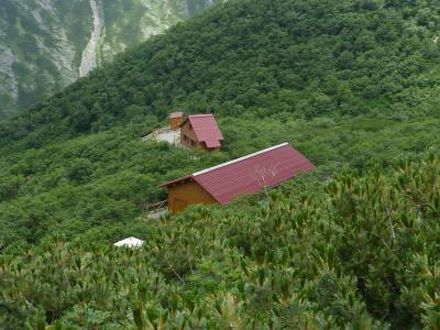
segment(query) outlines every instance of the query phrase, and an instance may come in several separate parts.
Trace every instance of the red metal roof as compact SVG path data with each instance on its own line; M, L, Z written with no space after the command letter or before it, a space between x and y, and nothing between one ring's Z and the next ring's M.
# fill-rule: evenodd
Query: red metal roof
M292 178L301 173L310 171L314 169L314 165L304 156L287 143L284 143L232 161L204 170L174 181L164 184L164 187L174 184L186 179L191 178L207 191L216 201L222 205L229 203L235 198L241 196L255 193L267 187L274 187Z
M204 142L209 149L221 147L221 142L223 141L223 137L217 124L216 120L212 114L199 114L197 115L192 115L188 116L188 120L189 120L199 141Z
M183 112L172 112L169 116L170 119L180 118L183 117Z

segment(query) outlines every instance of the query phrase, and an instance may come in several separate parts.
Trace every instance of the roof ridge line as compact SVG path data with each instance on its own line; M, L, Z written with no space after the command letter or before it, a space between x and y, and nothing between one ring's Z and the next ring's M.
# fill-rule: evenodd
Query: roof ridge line
M240 162L244 160L258 155L269 151L277 149L283 146L290 145L288 144L290 143L286 142L281 144L273 146L245 156L217 165L194 173L189 176L194 177L195 177L212 171L216 169L221 168L225 166Z

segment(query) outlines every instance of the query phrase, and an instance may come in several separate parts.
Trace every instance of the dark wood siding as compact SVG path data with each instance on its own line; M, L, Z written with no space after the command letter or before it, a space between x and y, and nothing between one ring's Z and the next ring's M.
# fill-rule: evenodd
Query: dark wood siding
M189 147L196 148L201 146L201 144L198 140L198 138L191 125L189 121L186 121L182 127L181 128L181 144Z

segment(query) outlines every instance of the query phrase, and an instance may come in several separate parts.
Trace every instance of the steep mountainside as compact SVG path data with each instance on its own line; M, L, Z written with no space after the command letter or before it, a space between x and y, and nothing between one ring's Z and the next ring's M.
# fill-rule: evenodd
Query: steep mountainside
M1 0L0 8L0 116L23 109L70 84L79 77L86 75L99 64L112 59L114 55L133 45L145 40L152 35L158 34L180 21L199 12L217 1L211 0L114 0L110 1L100 0Z
M438 288L440 273L438 250L440 235L440 113L438 105L440 66L440 11L437 1L348 0L232 0L170 29L166 34L149 39L17 117L0 122L0 328L217 329L250 329L342 328L367 329L438 328L440 318ZM241 199L226 207L199 206L154 222L147 220L141 206L166 199L166 192L159 187L161 183L287 140L316 164L316 170L264 194ZM204 153L140 139L166 123L167 114L174 111L215 113L226 142L221 152ZM130 235L147 241L144 250L116 250L111 244Z

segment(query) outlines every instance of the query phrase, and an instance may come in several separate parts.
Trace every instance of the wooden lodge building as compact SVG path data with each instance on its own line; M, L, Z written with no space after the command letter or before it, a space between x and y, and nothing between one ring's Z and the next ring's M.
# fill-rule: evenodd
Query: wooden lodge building
M219 150L222 147L223 137L215 119L212 114L199 114L195 115L190 115L183 119L180 125L181 129L180 136L180 141L182 145L194 148L198 148L209 151Z
M169 115L169 125L172 130L178 130L183 120L184 114L183 112L174 112Z
M161 185L168 190L168 207L170 212L175 213L181 212L188 206L196 204L208 204L217 203L224 206L238 197L256 193L266 188L277 186L301 173L310 171L314 169L314 165L304 156L287 143L284 143L204 170L192 174Z

